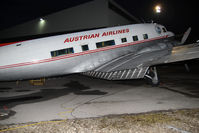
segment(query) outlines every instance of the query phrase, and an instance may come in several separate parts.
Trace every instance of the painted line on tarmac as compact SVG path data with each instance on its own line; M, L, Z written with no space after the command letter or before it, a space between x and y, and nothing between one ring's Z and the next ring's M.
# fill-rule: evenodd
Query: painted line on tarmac
M67 111L61 112L57 114L59 116L65 119L63 120L55 121L51 121L39 122L31 124L27 124L27 125L20 126L13 128L9 128L0 130L0 132L12 131L15 130L24 128L37 125L49 123L59 123L67 121L68 119L66 115L68 113L70 113L74 110L71 108L64 108L66 109L70 109Z

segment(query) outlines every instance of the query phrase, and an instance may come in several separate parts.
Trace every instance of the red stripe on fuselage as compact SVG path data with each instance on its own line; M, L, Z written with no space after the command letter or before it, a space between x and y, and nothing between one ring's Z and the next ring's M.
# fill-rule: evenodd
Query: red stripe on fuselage
M148 42L161 39L169 37L167 36L161 36L163 37L158 37L150 39L138 41L124 44L117 45L111 46L106 47L93 50L91 50L83 52L78 53L70 54L65 55L51 58L35 61L20 63L8 65L2 66L0 66L0 69L4 69L16 67L31 65L36 64L44 63L54 61L60 60L73 57L83 55L99 52L109 50L118 48L125 47L132 45Z
M17 41L19 42L14 42L4 43L0 44L0 47L10 45L23 42L25 41Z

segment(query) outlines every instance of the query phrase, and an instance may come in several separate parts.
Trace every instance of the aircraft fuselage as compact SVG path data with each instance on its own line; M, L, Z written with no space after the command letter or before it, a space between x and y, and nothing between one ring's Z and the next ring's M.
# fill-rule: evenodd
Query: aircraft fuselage
M115 27L93 30L82 32L73 33L43 38L14 43L9 45L5 44L0 44L0 81L20 80L63 75L75 73L80 73L90 71L97 68L106 63L123 55L130 53L140 54L151 51L164 48L167 48L158 46L156 42L162 42L169 41L170 37L172 37L173 33L167 31L163 26L156 24L135 24L133 25L119 26Z

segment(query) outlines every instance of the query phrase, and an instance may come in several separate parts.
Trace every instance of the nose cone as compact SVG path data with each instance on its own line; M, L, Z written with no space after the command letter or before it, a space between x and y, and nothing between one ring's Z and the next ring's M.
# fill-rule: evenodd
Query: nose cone
M168 31L167 33L168 37L171 37L176 35L172 32Z

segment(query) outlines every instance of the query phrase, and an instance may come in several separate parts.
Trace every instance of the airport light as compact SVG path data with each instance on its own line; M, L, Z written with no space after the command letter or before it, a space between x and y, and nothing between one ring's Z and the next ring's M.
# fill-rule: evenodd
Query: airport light
M40 18L40 22L44 22L45 20L42 18Z
M160 5L156 5L155 8L155 12L157 13L161 13L161 6Z
M45 22L45 19L41 18L40 19L39 23L42 24L46 23Z
M45 19L41 18L40 19L40 25L44 25L45 23Z
M38 24L39 24L38 27L40 32L43 31L44 28L46 24L46 20L42 18L40 18L40 20Z

